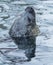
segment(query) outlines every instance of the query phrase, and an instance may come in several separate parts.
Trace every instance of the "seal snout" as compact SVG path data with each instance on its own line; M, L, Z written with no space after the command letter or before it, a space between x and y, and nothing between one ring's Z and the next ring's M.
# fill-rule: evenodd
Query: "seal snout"
M35 12L33 8L34 7L28 7L24 10L27 12L33 15L34 16L35 16Z
M34 7L28 7L25 9L27 17L29 24L34 26L36 24L35 21L35 12L33 8Z

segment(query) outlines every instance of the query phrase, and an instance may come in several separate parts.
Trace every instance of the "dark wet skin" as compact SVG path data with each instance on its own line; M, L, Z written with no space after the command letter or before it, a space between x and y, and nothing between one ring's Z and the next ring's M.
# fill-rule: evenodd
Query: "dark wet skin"
M19 49L24 49L25 50L25 54L28 59L27 60L27 61L31 61L31 58L35 57L36 44L36 37L32 35L30 35L32 29L34 29L35 25L36 25L35 16L35 12L33 8L31 7L27 7L25 10L27 15L27 12L33 16L33 18L31 18L29 17L31 16L27 17L28 21L28 23L26 27L29 28L30 26L31 29L29 31L28 29L26 33L25 34L25 38L24 36L18 37L14 37L11 35L12 33L11 34L12 30L12 26L9 32L9 34L14 41L16 45L17 45ZM15 23L16 23L16 22L15 21ZM23 22L23 24L24 24L24 23Z

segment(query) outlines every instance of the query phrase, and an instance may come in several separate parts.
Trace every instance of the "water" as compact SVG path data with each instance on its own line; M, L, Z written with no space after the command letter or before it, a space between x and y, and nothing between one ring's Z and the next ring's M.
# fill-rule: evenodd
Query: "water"
M13 59L15 59L15 57L17 57L19 61L21 59L24 60L25 58L25 56L22 52L22 50L16 50L18 49L14 50L13 49L11 50L4 50L6 49L0 50L4 52L3 53L5 52L5 55L2 55L0 52L0 64L3 65L14 65L12 64L16 65L19 64L19 65L23 64L21 65L53 65L53 49L52 51L53 47L53 1L51 0L46 0L48 1L44 0L32 0L34 1L30 0L32 1L28 0L0 0L0 48L17 48L17 47L12 40L9 39L9 37L8 33L10 28L14 21L14 17L15 19L18 15L19 18L20 14L21 13L22 13L27 6L33 6L36 13L36 18L37 24L39 27L41 35L38 36L36 40L36 46L37 44L36 49L36 57L33 58L32 61L28 62L19 62L18 60L18 63L12 62L11 64L11 61L9 59L9 58ZM6 57L9 57L8 60Z

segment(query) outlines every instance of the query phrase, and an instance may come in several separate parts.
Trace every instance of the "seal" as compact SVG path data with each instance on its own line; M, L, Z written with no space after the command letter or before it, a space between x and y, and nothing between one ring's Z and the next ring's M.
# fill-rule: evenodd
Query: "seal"
M10 29L9 33L10 37L14 40L15 44L17 45L19 49L21 49L25 50L25 54L28 59L26 60L30 61L31 59L31 58L35 57L36 43L36 36L38 35L35 35L39 32L37 32L38 30L36 28L35 13L35 12L33 8L34 7L28 7L24 10L26 11L21 15L21 17L16 19Z

